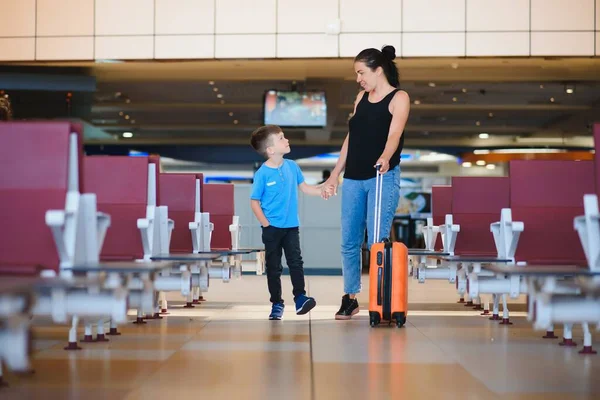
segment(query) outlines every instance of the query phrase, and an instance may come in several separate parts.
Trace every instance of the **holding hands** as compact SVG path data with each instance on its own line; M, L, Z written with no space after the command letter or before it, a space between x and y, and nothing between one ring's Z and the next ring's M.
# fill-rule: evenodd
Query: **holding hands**
M338 179L337 177L332 175L330 178L321 185L321 197L326 200L333 196L337 195Z

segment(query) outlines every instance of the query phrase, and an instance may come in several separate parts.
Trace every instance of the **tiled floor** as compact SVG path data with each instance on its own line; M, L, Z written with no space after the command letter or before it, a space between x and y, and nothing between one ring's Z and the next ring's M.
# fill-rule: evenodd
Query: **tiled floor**
M0 389L0 399L175 399L192 397L246 399L413 399L430 397L437 399L600 399L600 356L580 356L575 348L560 348L555 340L543 340L525 319L524 298L509 304L513 326L503 326L456 302L455 286L439 281L428 281L425 285L410 281L409 301L411 306L407 325L401 329L384 326L370 329L366 309L368 296L366 292L358 297L363 310L351 321L333 321L333 315L339 306L342 284L341 277L307 277L307 288L319 304L308 316L295 316L293 309L289 277L283 277L287 306L284 322L266 321L269 309L265 277L245 276L227 284L211 280L211 290L204 294L208 301L193 309L182 309L178 296L171 296L170 315L142 326L130 324L119 328L123 334L106 343L82 344L84 350L72 353L62 350L68 327L49 326L36 320L34 364L35 373L27 376L5 375L11 387ZM576 328L573 338L581 344L581 330Z

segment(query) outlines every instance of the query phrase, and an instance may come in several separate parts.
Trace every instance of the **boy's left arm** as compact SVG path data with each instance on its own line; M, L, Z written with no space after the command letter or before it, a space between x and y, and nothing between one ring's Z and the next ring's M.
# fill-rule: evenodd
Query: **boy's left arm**
M321 196L321 185L309 185L305 183L307 182L302 182L299 186L300 190L304 193L308 195L319 196Z
M297 179L298 185L301 191L306 194L316 196L321 196L321 185L309 185L305 183L304 177L301 170L299 166L294 162L296 168L297 174ZM329 194L332 195L333 193Z

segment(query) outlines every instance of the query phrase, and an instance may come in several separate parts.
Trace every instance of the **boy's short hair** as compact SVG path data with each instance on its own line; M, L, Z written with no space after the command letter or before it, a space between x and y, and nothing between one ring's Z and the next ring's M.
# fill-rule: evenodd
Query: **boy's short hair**
M251 138L251 145L258 153L262 155L266 158L268 157L266 150L269 145L270 136L281 133L282 131L280 127L276 125L266 125L257 129L252 133Z

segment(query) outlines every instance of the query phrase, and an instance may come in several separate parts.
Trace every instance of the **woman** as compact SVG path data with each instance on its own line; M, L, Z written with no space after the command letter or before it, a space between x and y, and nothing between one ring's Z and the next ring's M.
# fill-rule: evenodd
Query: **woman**
M395 64L395 49L391 46L385 46L381 51L372 48L361 51L354 60L354 66L357 76L356 81L363 87L356 99L353 116L349 121L349 132L342 146L339 159L329 178L322 186L322 196L327 199L329 190L336 193L339 175L345 169L342 199L342 213L341 217L342 239L341 251L345 293L339 310L334 317L339 320L347 320L360 311L356 295L361 290L361 245L363 241L365 228L367 228L369 248L372 243L388 236L399 199L400 179L400 156L404 141L403 131L409 114L410 100L406 92L399 90L398 70ZM383 184L380 238L374 238L375 177L377 164L381 165L383 175Z

